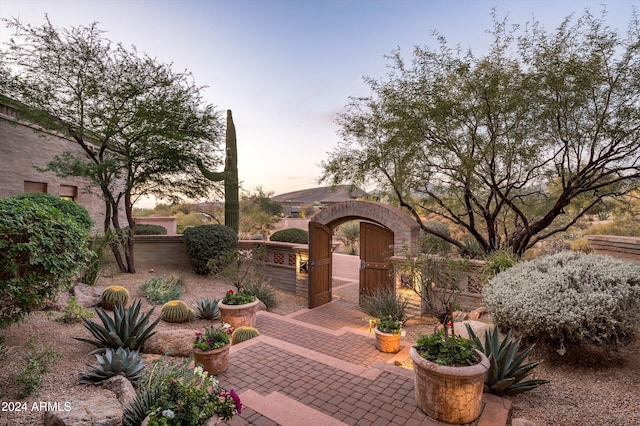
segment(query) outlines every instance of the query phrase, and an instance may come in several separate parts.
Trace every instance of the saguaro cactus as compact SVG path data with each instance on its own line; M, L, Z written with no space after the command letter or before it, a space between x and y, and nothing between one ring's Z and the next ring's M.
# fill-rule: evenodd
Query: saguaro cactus
M197 165L204 177L212 181L224 181L225 193L225 225L232 228L237 232L239 231L239 183L237 163L237 146L236 133L231 110L227 110L226 146L225 159L225 167L223 172L212 172L206 169L200 160L197 161Z

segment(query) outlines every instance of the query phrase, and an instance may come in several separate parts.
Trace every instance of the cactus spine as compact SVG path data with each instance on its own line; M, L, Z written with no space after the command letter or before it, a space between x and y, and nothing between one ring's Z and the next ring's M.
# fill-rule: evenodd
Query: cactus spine
M195 312L190 308L181 300L173 300L166 303L162 306L161 312L161 316L164 321L177 323L182 322L186 322L195 317Z
M129 293L127 289L121 286L108 286L103 292L101 296L101 305L104 309L108 310L112 310L117 305L122 305L124 308L127 304L129 299Z
M225 167L223 172L211 172L205 168L201 160L197 159L197 166L205 178L215 182L224 181L225 193L225 225L233 229L237 232L239 231L239 183L237 163L237 146L236 133L231 110L227 110L226 146L225 163Z
M237 344L258 336L261 334L259 332L256 328L248 326L241 326L234 330L231 337L232 344Z

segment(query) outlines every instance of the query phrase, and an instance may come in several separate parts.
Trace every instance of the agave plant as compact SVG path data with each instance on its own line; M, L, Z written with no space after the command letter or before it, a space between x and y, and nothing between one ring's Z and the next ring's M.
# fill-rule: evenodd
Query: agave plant
M129 308L125 308L121 305L114 306L114 315L113 319L101 308L95 309L103 324L103 326L83 318L84 327L88 329L97 340L92 340L76 337L73 338L93 345L97 347L91 352L92 354L104 352L108 348L116 349L121 347L133 350L141 348L145 341L154 334L153 330L162 318L159 318L149 325L149 319L154 309L153 308L146 314L139 318L139 314L141 303L139 300Z
M211 320L217 318L219 314L219 310L218 306L219 300L215 300L204 299L194 304L193 307L198 318L207 319Z
M141 376L144 365L144 361L140 358L137 350L132 351L121 347L116 350L109 348L105 350L104 354L97 354L95 355L99 363L97 366L90 366L91 371L81 373L82 377L80 384L96 384L106 380L117 375L121 375L131 381L137 381Z
M512 339L511 329L502 342L500 342L498 329L494 326L493 331L485 330L485 345L481 342L470 326L466 324L468 334L477 347L487 356L490 362L490 367L485 376L484 392L500 395L514 395L528 391L550 381L539 379L523 381L541 361L537 361L522 365L522 363L533 349L535 345L529 347L517 354L522 338Z
M123 416L123 426L139 426L147 416L148 411L154 406L160 397L161 393L161 387L146 387L139 391L135 399L133 399L125 409Z

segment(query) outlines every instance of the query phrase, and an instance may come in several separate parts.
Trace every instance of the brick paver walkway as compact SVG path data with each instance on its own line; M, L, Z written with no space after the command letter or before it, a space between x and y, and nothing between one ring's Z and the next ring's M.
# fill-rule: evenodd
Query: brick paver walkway
M224 387L245 395L249 401L242 414L223 424L231 426L257 425L262 426L289 426L313 424L382 425L446 425L428 417L418 408L414 398L414 384L411 372L391 364L392 358L407 357L408 347L398 355L381 353L375 349L375 337L365 331L349 331L343 326L362 321L363 315L349 302L335 301L322 307L288 317L262 312L258 314L257 326L262 336L232 347L229 369L218 377ZM500 399L497 405L487 404L483 416L473 424L479 426L505 426L509 407L502 407ZM348 319L338 328L338 318Z

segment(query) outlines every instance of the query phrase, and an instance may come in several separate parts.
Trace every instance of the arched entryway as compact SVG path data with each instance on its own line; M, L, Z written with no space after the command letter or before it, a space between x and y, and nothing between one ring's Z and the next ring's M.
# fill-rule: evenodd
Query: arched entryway
M379 203L363 201L348 201L329 206L311 218L309 224L309 308L313 308L331 301L332 264L331 266L332 253L331 246L333 229L342 223L359 219L364 221L361 225L361 262L360 285L361 291L367 292L379 285L386 285L383 277L390 277L388 260L391 256L406 253L416 254L419 246L420 228L411 216L399 209Z

